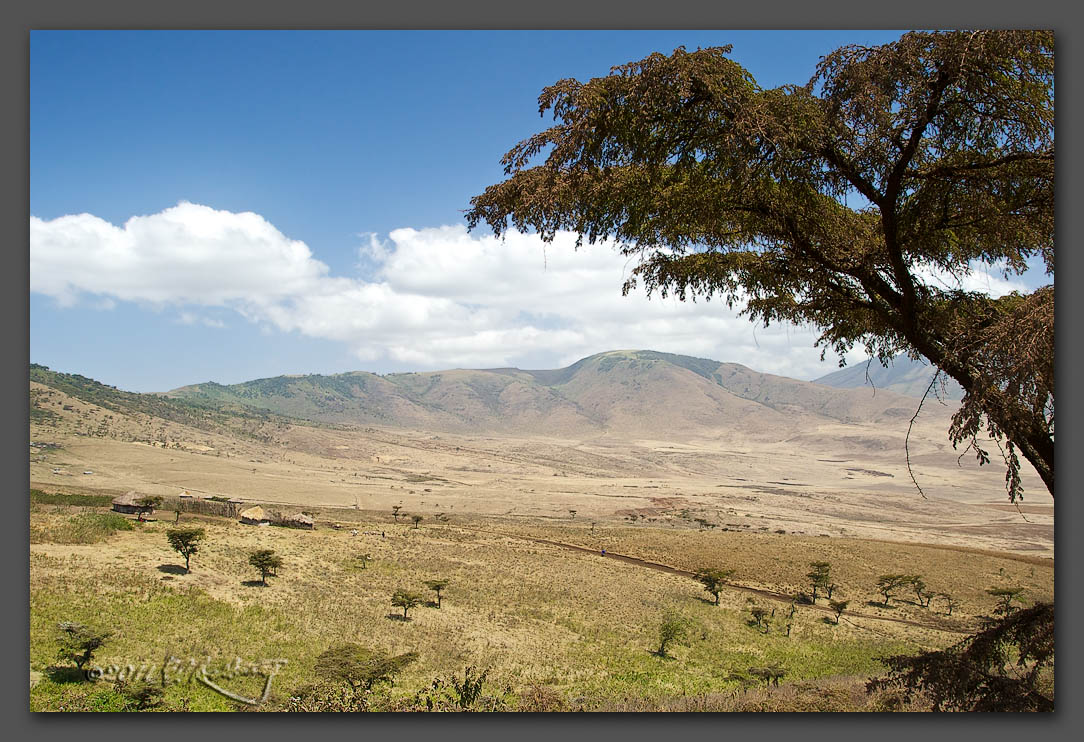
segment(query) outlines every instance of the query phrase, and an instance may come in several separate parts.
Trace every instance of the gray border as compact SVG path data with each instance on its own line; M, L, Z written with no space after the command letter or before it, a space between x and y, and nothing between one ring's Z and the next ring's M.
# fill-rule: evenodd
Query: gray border
M26 389L29 361L27 218L29 202L28 117L29 30L33 28L585 28L825 28L1010 27L1053 28L1058 34L1058 127L1075 134L1079 111L1076 19L1060 0L968 0L949 5L942 0L913 0L905 5L858 2L809 3L798 0L708 5L701 0L576 2L565 0L519 5L492 0L452 3L429 0L372 6L315 0L300 3L278 0L231 2L192 0L183 4L154 4L132 0L99 1L55 0L46 4L6 7L1 28L5 93L17 115L4 117L5 224L9 225L2 298L11 338L20 342L3 366L4 381L11 392L4 438L4 464L12 479L9 497L22 497L29 482L23 445L28 439ZM512 734L539 739L557 734L654 736L676 723L684 734L696 735L722 723L726 733L796 732L804 738L870 737L906 739L921 731L973 731L992 739L1016 737L1022 732L1063 735L1080 715L1074 703L1078 686L1076 662L1080 644L1071 631L1059 630L1059 711L1039 718L967 716L963 728L951 717L893 717L889 728L881 717L795 719L785 716L645 718L570 715L544 718L448 718L444 724L431 717L364 719L365 730L395 734L396 739L421 735L471 739ZM202 729L226 731L241 717L247 731L291 740L299 734L335 732L362 720L340 719L303 719L304 728L279 715L262 723L252 716L206 719L166 728L146 714L134 719L95 718L89 725L73 729L71 718L28 714L25 669L27 611L5 612L5 668L3 696L8 729L46 737L77 734L84 738L123 738L131 733L190 738L194 722ZM1059 157L1059 242L1067 246L1079 232L1079 171L1077 147L1065 138ZM3 545L9 594L28 596L27 521L11 518ZM1059 504L1056 530L1060 565L1056 581L1062 592L1075 583L1076 546L1071 535L1076 503L1064 500ZM1066 322L1079 310L1079 300L1072 291L1059 301L1058 344L1059 377L1079 362ZM1078 463L1061 453L1079 450L1077 433L1070 427L1058 440L1063 482L1078 482ZM1081 597L1074 590L1059 597L1059 614L1075 616ZM1061 398L1062 418L1074 419L1078 402L1072 385ZM1058 253L1059 269L1076 277L1079 261L1072 250Z

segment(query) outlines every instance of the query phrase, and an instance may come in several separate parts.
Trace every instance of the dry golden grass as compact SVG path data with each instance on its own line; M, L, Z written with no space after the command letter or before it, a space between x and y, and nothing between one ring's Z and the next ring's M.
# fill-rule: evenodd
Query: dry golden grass
M730 693L748 682L744 672L753 665L780 664L794 681L877 672L881 654L947 645L959 636L943 630L856 618L831 626L824 613L800 607L789 637L784 634L781 606L767 634L747 625L750 604L773 605L734 588L723 591L721 607L710 605L699 585L689 578L530 540L530 536L584 543L583 528L476 523L414 527L371 513L342 511L360 531L385 531L387 538L322 527L312 532L242 525L232 520L184 515L181 522L206 528L207 536L188 574L177 574L184 560L165 543L172 513L96 544L34 543L31 547L31 669L44 672L54 660L52 639L57 622L70 619L110 627L116 634L95 660L100 662L159 661L166 656L266 659L282 656L290 662L274 682L283 695L311 681L315 657L333 643L357 642L391 653L417 651L421 658L403 673L393 693L404 695L470 665L490 669L487 689L513 698L535 686L551 687L563 698L594 704L626 698L642 703L679 696ZM739 582L769 587L799 583L810 554L831 560L849 597L869 575L936 558L924 548L853 541L836 551L814 539L631 529L604 529L599 541L682 567L713 561L739 568ZM1011 560L981 559L959 552L940 552L940 566L963 586L1007 568L1004 583L1023 584L1030 566ZM437 577L449 579L441 609L419 606L404 623L389 598L399 587L429 594L423 581ZM661 617L674 611L687 617L694 627L687 646L673 647L670 660L653 656ZM286 563L266 589L253 584L259 577L246 558L256 548L274 549ZM185 697L194 708L230 708L229 703L204 688L170 688L174 702ZM31 525L45 533L69 519L75 507L34 506ZM45 682L34 688L31 707L52 708L74 689ZM906 604L884 612L919 617L946 630L961 625ZM961 588L960 622L966 623L982 598ZM374 560L363 570L356 556L366 553ZM857 610L872 614L882 611L860 604Z
M1053 514L1034 511L1023 517L988 506L1002 497L995 472L952 469L932 460L938 446L928 436L920 455L935 485L927 502L910 489L893 451L833 452L842 432L824 429L805 442L757 443L727 434L711 441L523 439L448 435L368 428L354 431L267 424L252 439L221 435L136 415L124 416L37 388L40 404L56 414L31 424L31 440L57 442L60 448L31 448L31 485L48 492L112 495L132 490L172 496L182 489L269 504L293 503L317 513L317 531L306 532L185 515L181 523L203 526L208 535L188 574L178 573L183 561L165 542L173 512L127 531L74 535L73 516L105 510L53 504L31 506L31 670L46 675L31 693L31 708L118 708L118 696L47 679L58 621L73 620L109 627L115 632L96 662L158 662L173 656L289 660L274 684L279 700L312 681L315 656L337 642L356 642L390 653L417 651L420 659L401 674L391 695L402 698L469 665L490 669L486 691L517 704L601 708L744 708L768 702L755 693L738 698L749 667L776 664L786 668L785 685L877 673L879 655L947 646L994 606L988 587L1024 587L1027 601L1053 599L1053 562L1039 558L1053 553ZM788 594L804 588L810 561L829 560L841 598L852 601L839 626L823 611L800 607L787 637L783 603L736 587L724 590L718 608L692 578L599 556L601 548L686 570L709 566L734 569L736 585ZM938 600L927 610L902 591L887 609L877 605L876 576L893 572L921 574L930 590L951 593L960 603L949 618ZM778 708L813 703L857 705L846 682L823 690L766 691ZM424 580L447 577L442 609L418 606L403 623L389 598L400 587L432 596ZM171 686L166 693L170 707L230 709L233 703L201 686ZM692 625L688 644L672 647L670 660L654 656L663 616L677 613ZM275 550L285 565L260 588L247 555L258 548ZM747 625L753 604L777 609L767 633ZM719 526L699 532L697 516ZM588 554L533 538L581 546ZM365 570L356 557L367 552L374 559ZM351 537L350 528L387 534ZM425 517L417 530L409 524L413 513ZM393 504L408 517L393 521Z

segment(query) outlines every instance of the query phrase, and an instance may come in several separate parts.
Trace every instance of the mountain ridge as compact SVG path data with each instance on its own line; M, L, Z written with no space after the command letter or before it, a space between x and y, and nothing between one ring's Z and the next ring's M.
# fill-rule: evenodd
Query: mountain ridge
M737 424L754 428L794 427L805 417L834 420L841 423L877 421L913 414L913 399L880 390L842 388L758 372L740 364L648 350L619 350L593 354L561 369L461 369L383 374L355 371L331 375L315 374L271 377L230 385L210 382L179 387L159 396L207 406L226 404L322 423L341 424L378 424L453 432L504 432L547 431L566 436L618 432L648 435L661 428L695 432Z

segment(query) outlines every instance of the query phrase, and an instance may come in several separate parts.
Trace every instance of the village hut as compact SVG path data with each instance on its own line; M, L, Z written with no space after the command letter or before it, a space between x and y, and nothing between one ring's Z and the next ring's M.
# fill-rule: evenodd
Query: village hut
M240 513L240 522L244 524L255 525L269 525L270 521L263 508L258 505L245 510Z
M134 491L130 491L122 495L118 496L112 500L112 510L116 512L130 514L135 514L139 513L141 509L137 502L142 496L142 495Z
M226 501L226 506L228 509L229 517L237 516L244 503L244 501L238 498L233 498Z
M283 518L282 525L289 527L310 530L314 530L314 520L303 513L297 513Z

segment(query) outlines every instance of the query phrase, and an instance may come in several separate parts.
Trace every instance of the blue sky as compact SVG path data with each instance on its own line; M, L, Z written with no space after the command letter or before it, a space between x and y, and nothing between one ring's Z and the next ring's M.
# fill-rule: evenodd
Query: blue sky
M832 359L821 365L810 331L798 328L757 328L715 304L689 305L619 295L629 266L603 245L573 253L561 240L544 251L533 235L496 243L483 231L465 233L463 215L471 197L502 178L499 159L513 144L546 126L536 107L540 89L564 77L590 78L655 51L734 44L733 56L765 87L808 80L820 56L846 43L878 44L897 39L899 32L625 31L615 32L153 31L33 31L30 52L31 361L136 391L159 391L208 380L230 383L287 373L381 372L459 367L556 367L605 349L641 347L739 362L758 370L811 379L836 369Z

